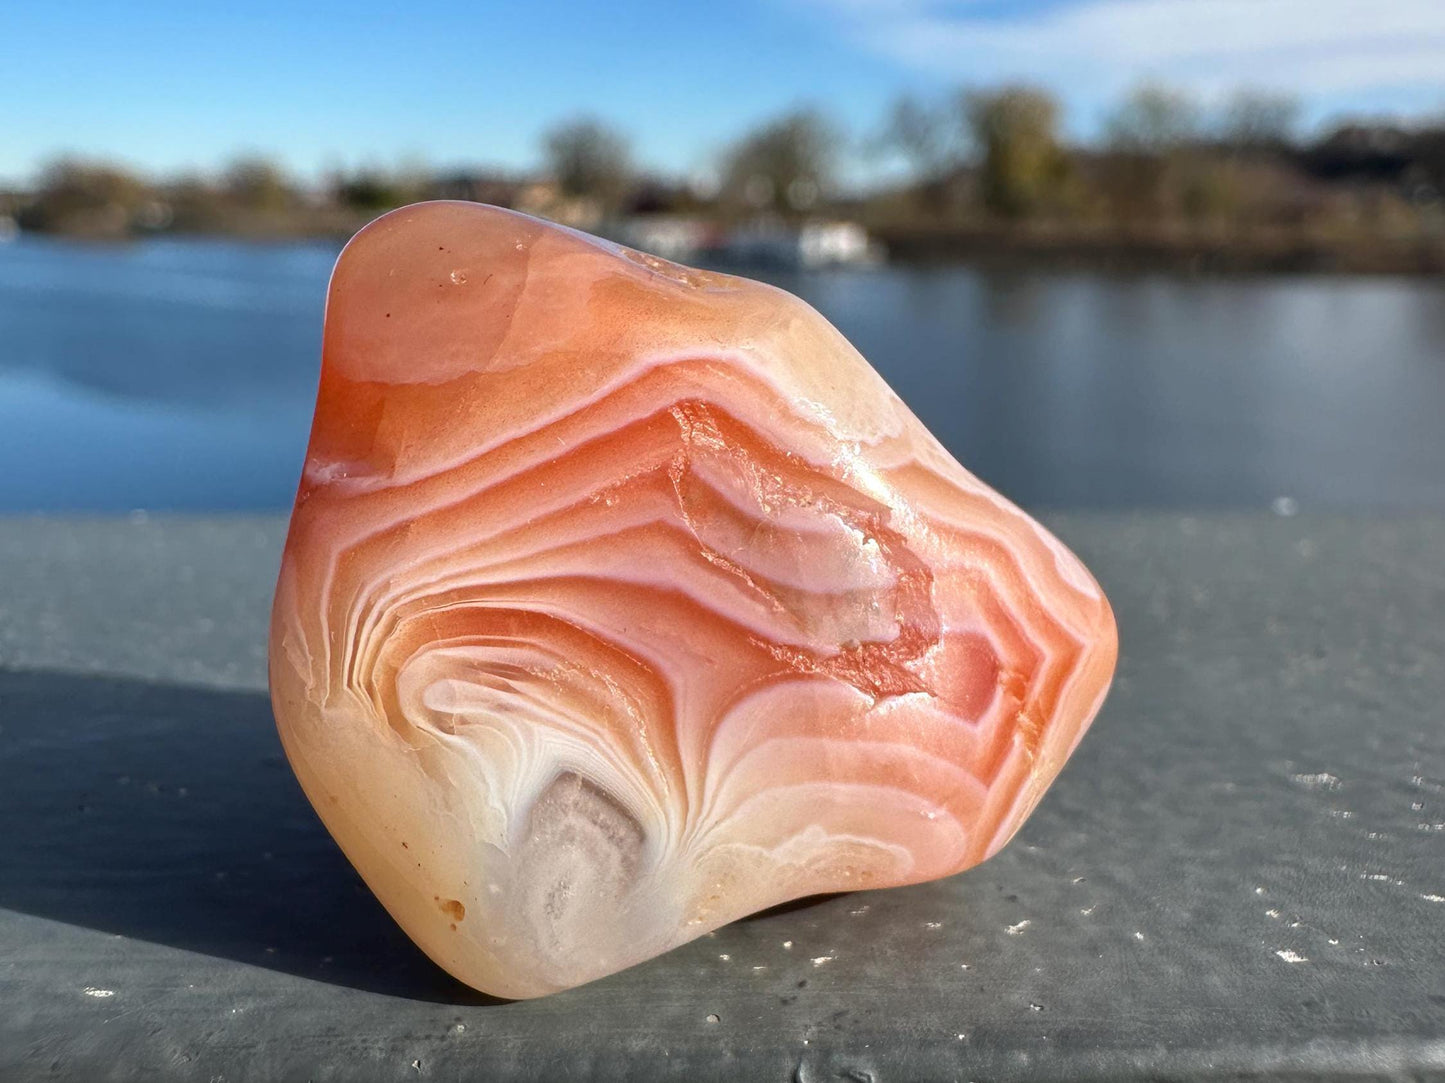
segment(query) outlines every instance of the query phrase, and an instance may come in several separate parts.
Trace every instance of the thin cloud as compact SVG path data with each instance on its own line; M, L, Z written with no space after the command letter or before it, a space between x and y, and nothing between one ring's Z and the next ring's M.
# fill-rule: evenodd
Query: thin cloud
M1106 92L1143 78L1160 78L1207 94L1243 84L1277 86L1306 94L1332 95L1404 88L1445 90L1445 0L1077 0L1014 15L998 2L931 3L926 0L808 0L808 5L837 21L858 44L920 70L968 80L1026 77L1053 83L1064 82Z

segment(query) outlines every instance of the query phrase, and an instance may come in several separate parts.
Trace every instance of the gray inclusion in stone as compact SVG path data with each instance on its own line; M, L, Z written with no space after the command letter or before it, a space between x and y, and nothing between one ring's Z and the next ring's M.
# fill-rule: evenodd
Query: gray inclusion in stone
M646 836L640 823L614 798L596 784L572 772L562 772L544 789L531 809L515 863L525 909L539 936L538 947L558 961L581 962L577 954L608 954L605 944L619 917L622 901L636 882Z

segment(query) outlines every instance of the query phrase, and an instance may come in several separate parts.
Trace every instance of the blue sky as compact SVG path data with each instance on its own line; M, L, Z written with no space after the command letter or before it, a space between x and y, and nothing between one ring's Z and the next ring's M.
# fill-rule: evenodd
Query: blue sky
M871 131L900 90L927 92L960 83L1025 78L1048 85L1066 101L1070 130L1087 136L1112 101L1138 78L1164 79L1212 97L1245 82L1298 92L1309 122L1343 112L1445 110L1445 0L717 0L705 4L682 0L536 0L530 3L259 0L239 4L69 1L8 4L0 18L0 177L24 180L43 159L64 150L117 158L157 171L213 167L240 151L266 152L308 175L336 165L482 162L521 168L536 162L538 132L558 119L587 110L605 116L631 136L642 163L676 173L704 169L718 147L767 115L802 103L823 106L856 132Z

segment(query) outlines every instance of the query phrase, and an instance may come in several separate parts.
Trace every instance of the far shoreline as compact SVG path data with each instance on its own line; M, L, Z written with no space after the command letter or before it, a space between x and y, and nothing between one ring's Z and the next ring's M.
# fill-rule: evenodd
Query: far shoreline
M962 262L1034 268L1044 266L1088 270L1170 271L1184 273L1276 273L1433 276L1445 275L1445 237L1356 235L1331 236L1305 230L1180 228L1153 227L1129 229L1036 226L1018 227L982 224L951 227L879 227L869 231L887 250L890 261L902 265Z
M1392 236L1367 232L1329 233L1320 230L1147 224L1136 226L1072 223L977 221L958 223L871 223L862 217L858 222L882 250L887 265L913 268L955 265L1104 272L1160 272L1180 274L1288 274L1434 277L1445 275L1445 236L1416 233ZM323 245L338 248L383 210L354 215L326 215L324 222L287 215L233 219L228 228L107 231L20 230L0 237L0 242L37 240L104 246L158 240ZM745 274L773 269L767 264L749 265L730 262L722 269ZM705 251L678 260L708 266L719 264ZM593 231L620 238L618 230L599 223Z

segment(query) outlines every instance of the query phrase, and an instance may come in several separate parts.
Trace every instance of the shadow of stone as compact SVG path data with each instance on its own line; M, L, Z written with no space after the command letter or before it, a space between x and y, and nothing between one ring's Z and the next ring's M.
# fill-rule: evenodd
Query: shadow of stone
M787 901L750 914L738 919L741 922L753 922L799 911L807 911L833 900L848 897L848 892L835 892L810 895Z
M452 1004L500 1003L455 981L415 947L375 899L316 818L284 759L265 694L151 684L140 680L38 672L0 672L0 906L37 916L355 988L413 999Z

